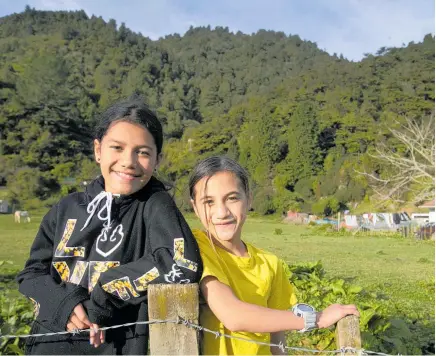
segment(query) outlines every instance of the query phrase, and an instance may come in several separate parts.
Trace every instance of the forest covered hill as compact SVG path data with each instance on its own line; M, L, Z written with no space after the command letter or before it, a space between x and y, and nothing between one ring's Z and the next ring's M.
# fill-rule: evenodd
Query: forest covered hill
M381 165L371 155L380 142L387 143L394 151L407 153L403 145L394 138L388 128L399 126L407 118L420 122L432 119L434 108L435 39L430 33L419 43L410 43L400 48L381 48L376 55L367 55L361 62L351 62L338 55L331 55L319 49L315 43L301 40L299 36L263 30L251 35L230 32L228 28L193 27L182 36L175 34L153 41L111 20L106 23L102 18L88 17L84 11L68 12L37 11L27 7L24 12L0 18L0 186L6 186L9 197L28 209L43 202L49 206L62 195L79 188L80 181L96 176L96 166L92 161L92 129L97 113L116 99L136 93L142 94L164 123L166 140L164 161L159 175L174 185L177 201L187 200L187 176L198 159L214 154L227 154L239 160L251 172L254 197L254 210L262 214L292 209L327 215L373 198L373 193L367 178L356 171L372 172L382 177L389 175L389 167Z

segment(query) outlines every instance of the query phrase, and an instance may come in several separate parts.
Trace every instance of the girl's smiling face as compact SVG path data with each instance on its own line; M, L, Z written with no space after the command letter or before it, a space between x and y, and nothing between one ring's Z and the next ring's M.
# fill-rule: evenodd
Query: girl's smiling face
M94 149L96 160L100 165L102 175L105 181L105 190L114 194L130 195L140 190L148 183L161 159L161 154L157 154L157 149L154 138L146 128L138 124L120 120L112 123L108 130L101 140L94 140Z
M197 182L195 186L195 194L194 198L191 202L196 214L200 219L204 227L218 240L236 242L241 239L241 231L246 218L250 203L249 198L243 188L238 178L231 171L221 171L209 177L204 177Z

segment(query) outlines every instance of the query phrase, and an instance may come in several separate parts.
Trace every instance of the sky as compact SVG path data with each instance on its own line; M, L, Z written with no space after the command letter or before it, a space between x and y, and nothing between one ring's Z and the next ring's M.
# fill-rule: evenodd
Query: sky
M302 39L316 42L319 48L331 53L342 54L350 60L359 61L365 53L374 53L381 47L400 47L412 41L420 42L427 33L435 34L435 0L13 0L0 0L0 17L24 10L26 4L38 10L76 10L83 9L89 15L102 16L104 20L115 19L118 25L124 22L132 31L141 33L155 40L166 35L175 33L184 34L191 26L226 26L233 32L241 31L250 34L260 29L281 31L289 35L299 35Z

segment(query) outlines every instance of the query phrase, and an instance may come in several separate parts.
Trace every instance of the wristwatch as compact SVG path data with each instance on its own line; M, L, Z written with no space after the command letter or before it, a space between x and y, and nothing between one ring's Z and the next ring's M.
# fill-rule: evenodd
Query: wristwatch
M304 328L298 332L305 332L310 331L317 328L317 314L315 308L307 304L304 303L300 303L295 305L292 309L292 311L296 316L301 317L304 319Z

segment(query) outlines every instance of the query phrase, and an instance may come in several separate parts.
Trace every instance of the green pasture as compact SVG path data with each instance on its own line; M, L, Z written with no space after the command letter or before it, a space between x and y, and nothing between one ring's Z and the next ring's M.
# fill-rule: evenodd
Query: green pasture
M321 261L328 276L346 279L371 291L378 292L402 309L425 311L434 315L435 293L429 293L428 286L434 285L434 242L400 238L380 237L325 236L321 233L318 234L310 227L284 224L277 218L249 217L244 228L244 239L259 247L275 253L290 264L302 262ZM0 215L0 239L3 243L0 252L0 260L10 260L18 269L23 266L28 255L31 244L39 226L43 213L34 213L31 223L15 224L12 215ZM200 226L194 216L188 214L187 219L192 228ZM276 229L282 229L281 235L274 234Z

